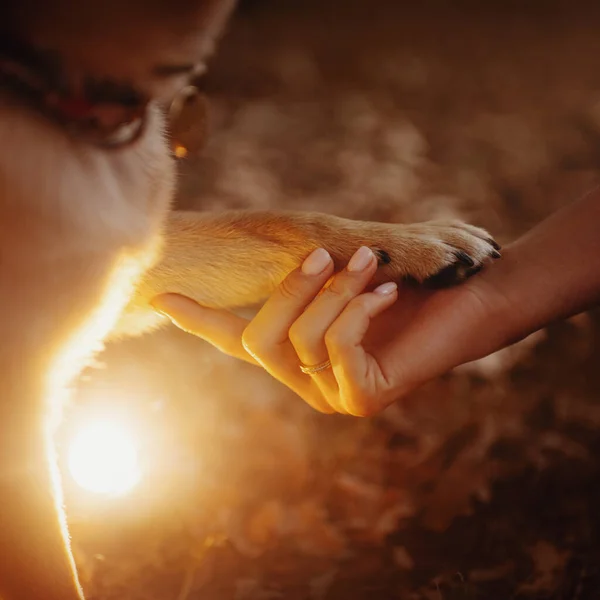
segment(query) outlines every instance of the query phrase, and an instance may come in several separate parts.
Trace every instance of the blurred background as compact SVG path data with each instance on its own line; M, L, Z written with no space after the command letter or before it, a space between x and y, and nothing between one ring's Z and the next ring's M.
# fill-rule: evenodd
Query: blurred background
M77 559L90 600L301 599L429 599L597 598L600 591L600 317L590 313L553 326L512 348L432 382L379 417L366 420L318 415L260 370L224 357L202 342L173 330L110 346L83 378L60 440L65 450L74 424L92 414L118 414L140 431L142 479L129 493L109 498L85 492L67 476L67 503ZM393 222L456 216L487 228L504 244L599 182L600 170L600 7L597 3L426 1L417 4L390 0L244 0L212 63L202 87L210 100L208 144L181 162L180 208L210 210L281 207Z

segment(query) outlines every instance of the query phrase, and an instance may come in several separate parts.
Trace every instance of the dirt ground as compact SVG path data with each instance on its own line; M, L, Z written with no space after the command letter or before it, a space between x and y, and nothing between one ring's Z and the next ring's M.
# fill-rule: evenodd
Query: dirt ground
M105 367L90 371L81 383L73 415L104 403L135 417L146 433L147 476L133 494L110 501L86 496L71 484L67 498L75 551L90 600L450 599L597 599L600 589L600 315L590 314L553 326L516 347L434 381L376 419L362 420L318 415L259 370L228 359L199 341L172 330L110 347L101 358ZM416 7L391 0L255 0L243 5L210 68L204 87L211 100L210 136L205 150L182 164L181 208L278 207L324 211L351 217L390 221L419 220L454 214L488 228L505 244L553 211L599 182L600 169L600 8L565 2L489 3L428 1Z

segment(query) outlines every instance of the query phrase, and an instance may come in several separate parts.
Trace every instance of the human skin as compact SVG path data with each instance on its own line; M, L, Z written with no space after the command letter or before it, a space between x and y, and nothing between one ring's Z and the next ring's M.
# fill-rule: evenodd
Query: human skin
M204 339L230 355L258 364L320 411L365 416L375 414L419 386L461 364L481 358L523 338L551 322L577 314L600 303L600 190L595 190L557 212L502 250L502 258L458 287L435 291L389 283L373 291L365 291L378 265L368 248L360 249L352 262L333 277L333 264L324 249L317 250L280 285L251 322L224 311L207 309L184 297L170 294L157 297L152 305L181 328ZM315 365L330 359L333 367L311 376L300 372L299 363Z

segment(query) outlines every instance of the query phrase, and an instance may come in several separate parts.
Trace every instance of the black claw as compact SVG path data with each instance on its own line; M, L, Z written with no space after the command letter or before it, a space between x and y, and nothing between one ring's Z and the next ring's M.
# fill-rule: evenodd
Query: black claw
M455 255L459 261L469 267L473 267L475 264L474 260L467 253L463 251L456 251Z
M389 254L385 251L380 249L376 249L375 251L374 249L375 257L376 255L378 261L378 265L385 265L390 263L391 262L391 258Z
M497 251L501 250L501 246L493 239L492 238L488 238L486 241Z
M501 258L501 253L496 250L493 250L491 254L491 256L495 259Z
M458 284L474 276L485 268L483 264L476 265L473 263L469 268L465 268L461 263L447 266L434 275L425 280L422 285L427 288L432 289L438 289L447 288Z

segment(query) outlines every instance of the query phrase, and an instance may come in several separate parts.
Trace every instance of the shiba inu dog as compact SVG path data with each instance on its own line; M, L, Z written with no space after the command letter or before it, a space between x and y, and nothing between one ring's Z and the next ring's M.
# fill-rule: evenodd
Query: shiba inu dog
M318 214L231 212L215 214L169 212L176 174L166 132L165 110L192 76L201 70L233 8L234 0L141 0L92 2L69 0L9 0L0 7L0 291L3 311L0 354L0 596L5 600L81 600L82 596L70 548L52 439L67 386L110 334L139 334L166 321L153 311L148 301L161 292L182 293L212 307L237 307L261 302L315 247L325 247L341 268L360 245L373 247L379 259L378 281L409 278L422 282L443 273L459 280L478 269L487 258L498 255L496 245L484 230L453 221L406 225L359 222Z

